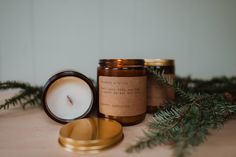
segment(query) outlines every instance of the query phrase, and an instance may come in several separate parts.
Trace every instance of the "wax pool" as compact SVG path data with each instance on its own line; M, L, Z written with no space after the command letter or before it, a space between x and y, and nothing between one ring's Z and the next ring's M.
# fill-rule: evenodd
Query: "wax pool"
M61 78L60 78L53 82L48 89L46 96L46 101L47 107L51 113L55 118L58 118L68 120L72 120L78 118L82 116L89 111L92 105L93 101L93 94L91 89L87 83L83 80L77 77L71 76L66 76Z

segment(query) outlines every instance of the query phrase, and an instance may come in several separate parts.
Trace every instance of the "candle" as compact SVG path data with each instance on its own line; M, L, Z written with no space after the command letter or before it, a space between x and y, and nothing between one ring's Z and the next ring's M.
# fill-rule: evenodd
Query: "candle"
M163 105L167 102L175 98L175 92L173 88L162 84L158 79L157 76L154 75L152 71L149 70L148 75L148 82L147 87L148 85L147 96L147 111L150 113L155 113L158 109L159 107ZM146 59L145 62L145 66L149 69L151 69L157 72L161 76L166 79L169 83L169 84L173 84L175 77L175 67L174 60L168 59Z
M98 80L99 106L99 112L100 116L116 120L124 125L133 125L138 123L144 120L146 112L146 105L147 107L146 98L146 94L147 80L146 71L144 67L144 59L102 59L99 61L98 74Z
M46 112L49 116L50 117L55 120L62 123L68 122L72 120L85 117L90 112L93 105L95 101L95 90L93 85L91 81L86 77L80 73L79 73L72 71L65 71L55 75L49 79L44 88L43 99L44 104L44 108Z

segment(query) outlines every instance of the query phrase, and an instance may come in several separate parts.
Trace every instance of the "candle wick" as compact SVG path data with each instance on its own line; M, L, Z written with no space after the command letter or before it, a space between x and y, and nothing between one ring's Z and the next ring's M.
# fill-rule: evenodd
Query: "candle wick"
M72 106L73 104L73 102L70 96L67 95L67 97L66 95L67 99Z

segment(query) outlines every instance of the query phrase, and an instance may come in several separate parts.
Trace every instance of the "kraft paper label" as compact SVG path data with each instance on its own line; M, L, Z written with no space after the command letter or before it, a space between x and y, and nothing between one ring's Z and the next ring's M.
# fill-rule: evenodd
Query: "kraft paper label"
M175 97L175 93L173 88L172 87L168 87L164 85L161 84L161 82L159 82L157 78L151 77L149 77L148 80L148 93L147 98L148 106L159 106L163 104L169 100L174 99ZM163 77L171 84L173 84L175 76L176 75L170 74L164 74Z
M99 109L100 113L102 113L106 115L117 116L135 116L146 112L147 98L146 99L147 83L147 78L146 76L136 77L115 77L103 76L99 76Z

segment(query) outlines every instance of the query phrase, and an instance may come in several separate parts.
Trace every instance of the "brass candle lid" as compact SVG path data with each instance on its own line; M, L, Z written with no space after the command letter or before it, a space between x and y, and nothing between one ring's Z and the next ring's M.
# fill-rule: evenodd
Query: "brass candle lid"
M174 66L174 60L170 59L145 59L145 66Z
M121 141L123 138L123 133L121 124L113 120L102 118L83 118L85 119L81 119L73 121L63 126L60 130L59 135L60 133L59 141L60 145L70 151L91 151L103 149L114 145Z

